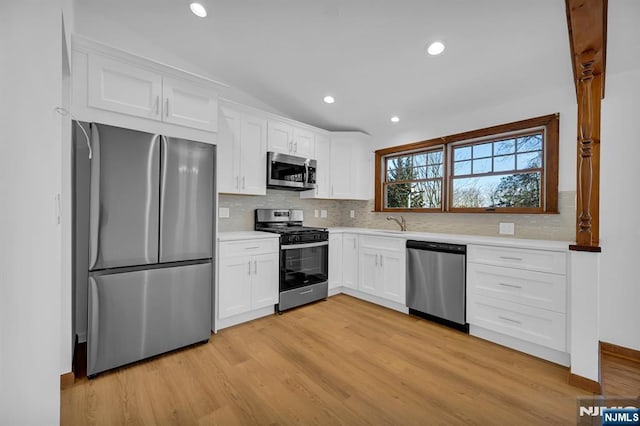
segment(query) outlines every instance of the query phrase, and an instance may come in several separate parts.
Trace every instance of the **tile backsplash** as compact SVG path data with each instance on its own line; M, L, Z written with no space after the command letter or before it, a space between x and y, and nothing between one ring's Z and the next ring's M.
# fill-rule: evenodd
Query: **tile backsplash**
M254 225L254 209L259 208L294 208L304 210L305 224L310 226L333 227L354 227L384 229L397 229L398 225L394 222L385 220L389 212L379 213L373 212L373 201L317 200L300 199L297 192L268 189L266 196L252 196L219 194L219 207L229 208L229 218L219 218L219 231L241 231L252 230ZM437 232L459 234L491 236L499 236L499 224L502 222L515 223L515 238L524 238L569 241L575 240L575 191L559 192L559 214L502 214L428 213L400 213L406 218L408 231ZM326 218L320 217L323 209L328 213ZM355 218L350 217L350 210L355 212ZM318 217L314 217L317 209Z

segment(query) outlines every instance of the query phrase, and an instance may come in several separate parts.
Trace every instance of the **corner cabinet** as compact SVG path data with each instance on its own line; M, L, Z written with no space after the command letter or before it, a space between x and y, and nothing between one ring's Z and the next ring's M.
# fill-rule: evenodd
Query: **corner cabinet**
M212 132L217 131L217 93L205 84L199 84L186 78L166 75L153 69L95 53L88 53L87 106L134 116Z
M216 321L215 330L220 329L273 313L278 302L279 259L278 244L279 239L275 237L266 239L248 239L232 241L221 241L218 248L219 258L218 275Z
M372 188L373 174L370 167L370 147L369 136L360 132L331 132L328 136L322 137L316 136L316 145L315 156L318 162L317 167L317 189L301 192L300 198L339 199L367 200L372 198Z
M267 120L254 114L235 108L231 105L221 104L219 110L218 155L218 192L223 193L254 195L266 195L266 156Z

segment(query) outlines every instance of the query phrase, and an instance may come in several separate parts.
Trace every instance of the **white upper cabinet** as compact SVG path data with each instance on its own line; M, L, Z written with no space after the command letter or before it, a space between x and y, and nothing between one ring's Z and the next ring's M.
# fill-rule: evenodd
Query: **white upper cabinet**
M359 132L331 132L330 136L316 135L317 185L315 190L301 192L300 198L318 198L368 200L372 197L372 187L373 175L370 168L370 149L368 136Z
M293 132L293 150L292 154L298 156L306 158L314 158L315 152L315 141L314 134L310 131L305 129L294 127Z
M290 124L282 121L274 120L269 120L268 127L268 151L270 151L307 158L314 158L315 154L315 142L314 135L311 131Z
M159 65L136 58L126 59L124 53L122 60L115 51L114 57L91 51L87 54L86 83L86 106L102 110L210 132L217 132L217 94L212 85L208 85L206 81L176 70L159 71ZM81 92L85 90L81 81L82 77L77 76L74 90Z
M162 76L157 73L98 55L92 54L89 61L88 80L88 106L99 108L141 117L160 120L161 116L162 86Z
M211 89L188 81L169 77L163 77L163 93L164 101L163 105L164 121L171 123L204 130L213 131L217 131L217 93Z
M271 151L286 154L290 154L293 147L293 128L289 125L285 123L273 120L269 120L268 125L268 151Z
M222 193L229 193L259 195L266 195L266 153L267 123L266 119L257 116L243 111L237 110L227 105L220 105L219 118L220 123L218 135L218 190Z

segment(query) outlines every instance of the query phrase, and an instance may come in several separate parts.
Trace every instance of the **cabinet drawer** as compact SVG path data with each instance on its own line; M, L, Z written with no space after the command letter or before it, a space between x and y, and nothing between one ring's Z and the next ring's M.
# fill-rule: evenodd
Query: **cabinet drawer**
M566 277L561 275L514 269L481 264L469 263L467 267L468 292L522 304L528 306L550 310L562 313L566 313Z
M468 262L472 262L530 270L558 274L566 274L566 253L550 251L489 246L469 245L467 251L467 258Z
M279 241L276 237L272 239L249 240L235 241L225 241L220 243L220 257L227 257L239 255L249 255L278 252Z
M554 312L478 295L470 294L467 315L469 323L484 328L517 338L561 351L566 351L566 318L565 314Z
M403 238L383 237L374 236L366 235L360 235L359 238L360 247L367 247L376 249L380 249L396 251L404 251L406 246L406 242Z

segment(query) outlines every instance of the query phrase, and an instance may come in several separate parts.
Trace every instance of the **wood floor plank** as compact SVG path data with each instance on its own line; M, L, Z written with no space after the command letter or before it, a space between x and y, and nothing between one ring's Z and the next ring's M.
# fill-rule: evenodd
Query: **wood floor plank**
M149 424L292 425L307 424L330 425L519 424L574 424L576 420L576 398L593 396L567 384L568 369L423 320L381 307L344 295L338 295L327 300L222 330L206 344L198 345L102 374L92 380L81 379L61 392L61 423L65 425L145 425Z

